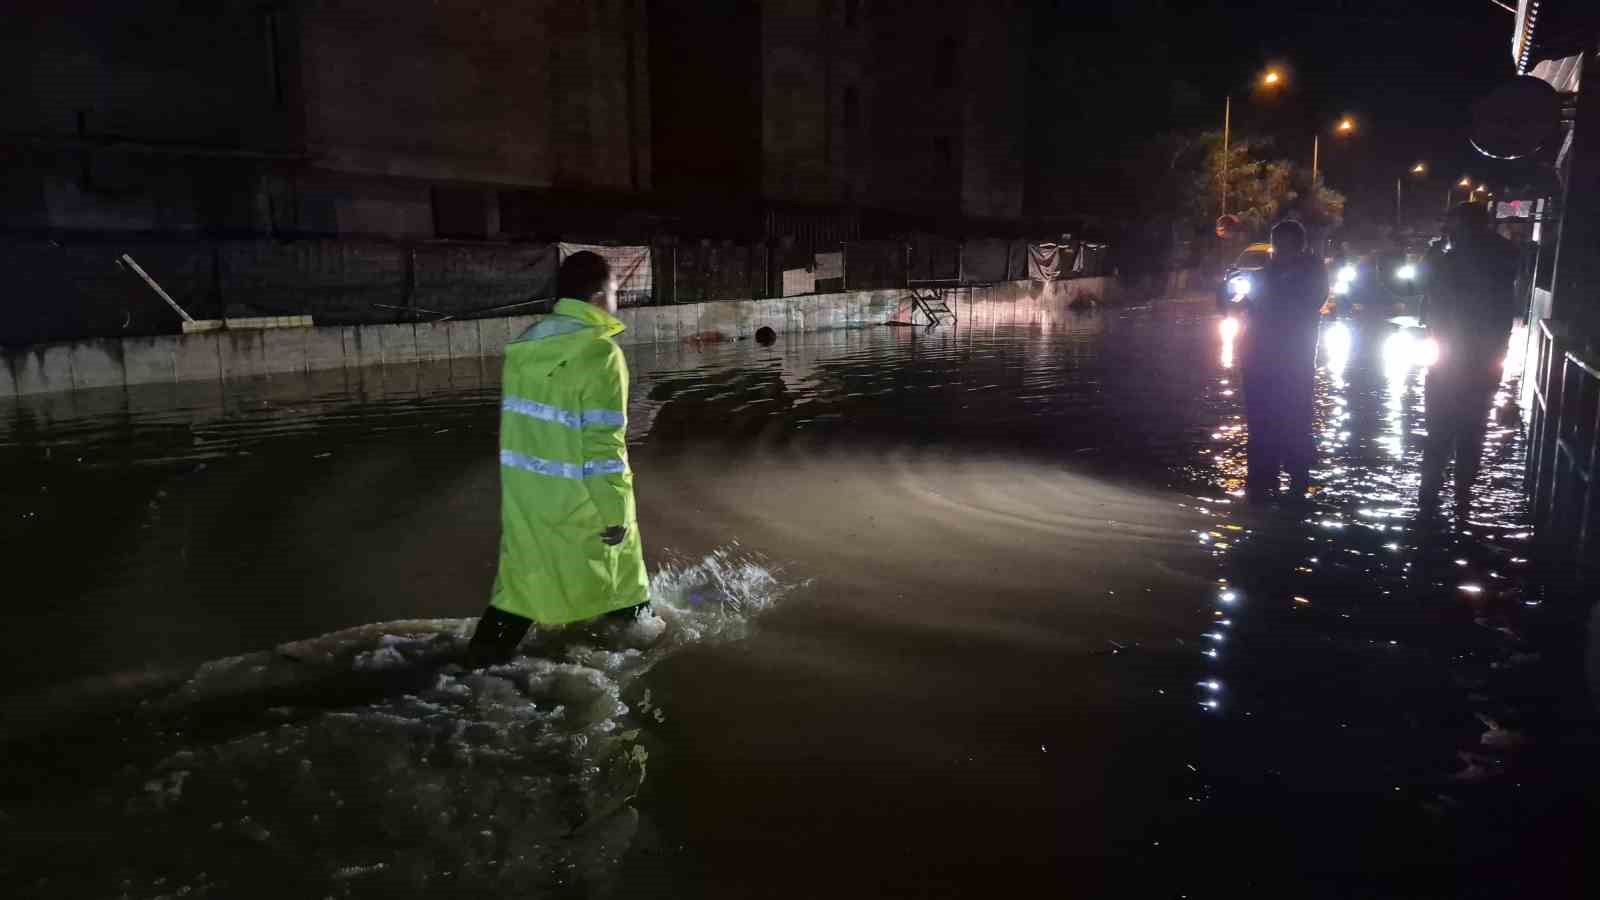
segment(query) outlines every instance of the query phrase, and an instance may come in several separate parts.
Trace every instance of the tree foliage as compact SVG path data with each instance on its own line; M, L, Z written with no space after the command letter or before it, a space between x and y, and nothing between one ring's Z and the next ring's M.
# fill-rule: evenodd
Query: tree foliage
M1223 212L1237 216L1245 232L1262 237L1275 221L1285 218L1295 218L1314 230L1335 229L1343 219L1345 196L1326 187L1319 176L1313 187L1309 173L1290 160L1270 158L1271 142L1246 136L1230 141L1225 157L1221 133L1212 131L1189 137L1185 143L1197 158L1181 205L1200 228ZM1220 207L1224 181L1226 177L1228 203L1226 211Z
M1220 130L1167 134L1148 142L1124 161L1125 181L1129 188L1136 239L1146 245L1161 244L1174 253L1187 246L1198 252L1213 240L1214 223L1221 212L1223 176L1226 171L1228 196L1226 212L1237 217L1246 236L1264 238L1271 225L1283 218L1296 217L1315 234L1324 234L1338 227L1344 217L1345 197L1327 187L1319 177L1312 186L1310 172L1293 161L1273 157L1270 141L1249 136L1232 136L1225 163Z

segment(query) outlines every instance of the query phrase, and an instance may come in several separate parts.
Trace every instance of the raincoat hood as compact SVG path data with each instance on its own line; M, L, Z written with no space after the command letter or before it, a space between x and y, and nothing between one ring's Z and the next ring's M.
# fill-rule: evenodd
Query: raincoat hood
M596 305L572 298L559 299L551 314L577 320L587 326L600 329L605 337L613 337L623 332L627 328L620 320Z

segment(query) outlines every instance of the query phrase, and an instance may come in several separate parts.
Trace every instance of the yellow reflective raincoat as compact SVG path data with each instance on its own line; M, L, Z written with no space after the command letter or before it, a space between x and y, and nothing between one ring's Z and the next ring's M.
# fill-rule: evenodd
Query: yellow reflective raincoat
M622 351L611 338L625 329L622 323L597 306L574 299L562 299L548 316L506 347L500 446L502 532L498 569L490 605L545 625L557 625L593 617L646 601L647 583L625 442L628 374ZM627 527L626 539L614 547L601 541L602 530L619 525Z

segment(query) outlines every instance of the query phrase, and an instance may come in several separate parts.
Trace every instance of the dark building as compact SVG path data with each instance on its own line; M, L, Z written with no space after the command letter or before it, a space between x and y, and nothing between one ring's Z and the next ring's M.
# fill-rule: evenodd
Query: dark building
M523 187L639 191L650 188L648 67L642 4L625 0L584 3L453 0L442 2L172 0L114 3L70 1L19 4L0 27L0 70L13 87L0 101L7 169L2 224L12 229L484 237L499 232L499 192Z
M572 213L666 207L758 223L770 210L817 211L833 221L846 209L938 218L1016 219L1021 213L1026 9L1015 0L992 4L890 0L710 0L681 4L662 0L518 0L398 0L138 0L122 3L58 0L15 4L0 28L0 72L15 88L0 98L6 168L0 225L14 231L485 238L604 231L604 215L574 228Z
M657 0L651 4L652 95L657 185L680 197L732 183L778 206L817 207L848 206L904 213L1011 219L1021 215L1027 9L1019 3L774 0L760 4L723 0L690 5Z

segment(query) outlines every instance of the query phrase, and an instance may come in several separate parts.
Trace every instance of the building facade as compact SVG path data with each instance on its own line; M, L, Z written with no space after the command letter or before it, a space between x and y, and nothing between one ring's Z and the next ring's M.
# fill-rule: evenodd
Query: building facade
M10 15L0 34L0 63L10 84L31 86L0 98L8 165L2 223L9 229L343 235L485 237L498 233L499 191L521 187L640 192L650 188L647 42L642 1L608 0L573 5L552 0L369 3L352 0L212 0L147 0L116 5L68 0L62 3L27 3Z
M0 27L0 69L18 89L0 96L0 152L6 159L0 226L10 231L369 236L408 239L554 235L570 228L571 213L599 206L703 211L743 234L769 209L836 220L860 209L951 219L1013 219L1021 214L1026 9L1015 0L991 4L889 0L592 0L579 4L550 0L399 0L139 0L127 3L24 0ZM603 217L581 229L602 238Z

